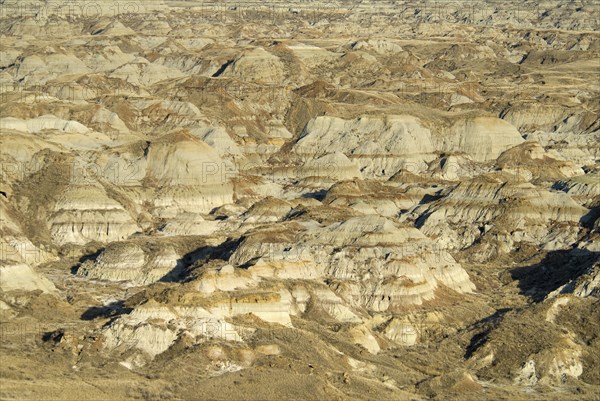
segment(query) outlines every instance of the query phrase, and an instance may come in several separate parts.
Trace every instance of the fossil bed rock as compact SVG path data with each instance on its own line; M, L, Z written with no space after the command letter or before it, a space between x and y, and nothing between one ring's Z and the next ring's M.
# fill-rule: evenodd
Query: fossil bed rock
M82 2L77 6L35 0L3 3L0 10L0 221L0 399L49 399L382 400L595 400L600 392L600 111L598 5L590 1L507 4L493 1L286 3L166 1L134 2Z

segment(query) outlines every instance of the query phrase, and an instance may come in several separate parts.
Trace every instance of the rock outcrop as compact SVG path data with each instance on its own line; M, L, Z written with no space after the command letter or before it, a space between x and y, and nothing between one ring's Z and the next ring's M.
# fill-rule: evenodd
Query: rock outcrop
M511 3L477 0L466 2L288 2L101 1L97 2L0 1L0 370L2 399L197 399L220 399L479 400L483 399L592 400L600 393L599 369L600 139L598 65L600 42L592 0Z

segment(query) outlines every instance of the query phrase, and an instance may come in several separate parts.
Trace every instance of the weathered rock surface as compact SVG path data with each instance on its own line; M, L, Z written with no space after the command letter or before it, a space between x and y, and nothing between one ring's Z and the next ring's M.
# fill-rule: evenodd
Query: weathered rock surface
M184 1L58 3L34 0L0 5L0 374L2 399L197 399L221 399L292 400L303 399L594 400L600 387L599 360L600 146L597 9L592 1L503 3L493 1L385 4L381 2L206 2Z

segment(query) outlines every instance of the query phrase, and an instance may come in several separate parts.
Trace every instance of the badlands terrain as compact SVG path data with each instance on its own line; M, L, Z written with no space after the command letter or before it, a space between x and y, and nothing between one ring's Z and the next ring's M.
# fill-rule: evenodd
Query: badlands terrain
M591 1L449 1L229 2L112 0L82 1L1 0L0 5L0 400L600 400L600 44L598 3Z

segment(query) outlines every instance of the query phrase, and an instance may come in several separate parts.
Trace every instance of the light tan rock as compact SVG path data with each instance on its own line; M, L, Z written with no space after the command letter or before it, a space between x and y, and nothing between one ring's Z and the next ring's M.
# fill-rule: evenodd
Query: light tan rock
M5 292L17 290L30 291L40 290L46 293L56 293L57 291L53 283L41 274L37 272L31 267L22 263L13 264L2 261L0 267L0 289Z
M78 244L85 244L91 241L108 242L125 239L132 234L140 229L130 215L121 204L107 196L103 188L92 185L72 185L57 199L48 223L52 238L57 244L73 243Z
M498 118L484 117L478 117L470 119L459 120L451 127L448 134L443 136L440 143L436 148L449 152L463 152L474 160L482 162L494 160L503 152L509 148L519 144L524 141L516 128L507 122Z
M376 176L390 177L405 165L420 166L433 159L434 147L431 133L428 129L423 127L417 118L410 116L388 116L384 119L367 116L352 120L344 120L340 118L323 116L315 118L308 123L301 136L295 144L292 150L297 154L318 156L331 152L342 152L358 164L363 175L371 177Z

